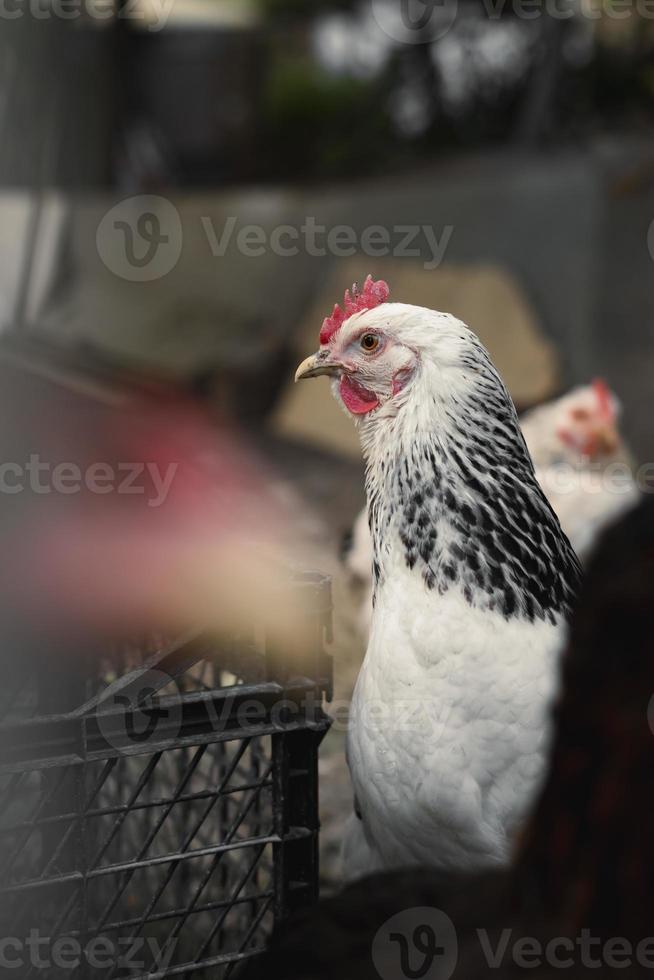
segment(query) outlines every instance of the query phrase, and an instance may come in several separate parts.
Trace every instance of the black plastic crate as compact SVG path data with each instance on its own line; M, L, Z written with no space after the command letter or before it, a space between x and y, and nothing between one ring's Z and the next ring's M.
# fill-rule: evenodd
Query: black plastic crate
M330 723L322 708L323 695L331 695L331 661L322 648L331 613L329 580L309 574L298 581L312 639L311 648L289 658L265 651L265 642L221 641L202 635L184 638L133 667L134 651L118 658L133 669L95 679L96 694L71 711L43 716L38 713L39 685L48 684L47 673L11 705L12 713L30 717L6 719L0 730L0 912L3 938L1 973L25 978L228 977L238 963L264 949L273 925L295 909L315 901L318 890L318 747Z

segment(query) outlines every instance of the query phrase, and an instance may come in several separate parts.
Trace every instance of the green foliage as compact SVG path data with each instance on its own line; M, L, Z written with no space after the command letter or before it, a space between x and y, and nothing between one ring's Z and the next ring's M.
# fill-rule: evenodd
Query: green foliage
M317 171L326 176L339 175L369 167L376 148L381 149L388 138L388 124L373 84L355 78L333 76L323 71L308 58L301 57L293 59L283 59L274 67L267 94L268 145L279 168L290 168L294 174L310 176Z

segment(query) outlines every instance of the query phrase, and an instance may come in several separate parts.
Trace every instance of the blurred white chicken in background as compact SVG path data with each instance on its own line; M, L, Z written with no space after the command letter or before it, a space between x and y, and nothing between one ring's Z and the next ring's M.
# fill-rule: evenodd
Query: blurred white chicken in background
M578 556L584 561L601 530L637 502L638 490L633 474L633 460L619 430L620 402L602 379L596 379L592 384L576 387L557 399L529 410L521 416L521 428L534 463L537 478ZM358 625L362 633L368 634L372 611L372 546L365 507L358 516L344 544L343 563L353 582L360 583L363 593Z
M602 529L634 504L639 496L633 473L633 459L619 431L620 404L605 382L598 378L590 385L575 388L558 400L529 411L521 419L522 429L535 466L537 477L578 556L585 561L595 540Z

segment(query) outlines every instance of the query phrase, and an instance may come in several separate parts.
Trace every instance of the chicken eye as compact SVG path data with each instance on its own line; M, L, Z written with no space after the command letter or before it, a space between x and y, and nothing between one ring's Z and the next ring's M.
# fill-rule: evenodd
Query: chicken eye
M378 348L379 344L379 339L376 335L372 334L365 334L361 339L361 346L363 350L369 353L374 351Z

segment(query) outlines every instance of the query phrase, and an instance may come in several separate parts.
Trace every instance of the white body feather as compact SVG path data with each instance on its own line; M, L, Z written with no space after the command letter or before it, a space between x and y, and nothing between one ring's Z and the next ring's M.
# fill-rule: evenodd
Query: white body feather
M356 798L365 816L365 827L354 820L343 860L348 878L376 869L423 863L449 868L475 868L509 860L513 834L523 818L543 773L549 738L548 712L556 685L560 631L549 623L507 622L500 614L472 609L454 589L440 597L427 597L421 580L401 567L380 589L368 650L355 689L348 739L348 756Z

